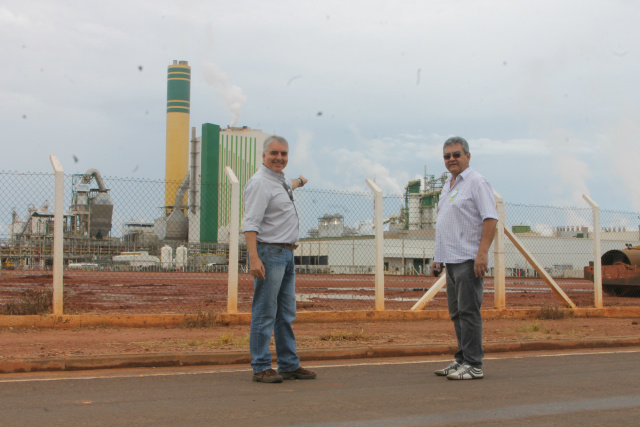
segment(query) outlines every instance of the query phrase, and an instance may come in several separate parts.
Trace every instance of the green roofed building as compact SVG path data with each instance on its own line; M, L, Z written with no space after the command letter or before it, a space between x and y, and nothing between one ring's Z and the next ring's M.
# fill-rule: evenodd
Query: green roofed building
M202 133L196 144L196 153L192 153L192 163L195 159L194 173L196 182L195 189L191 197L196 201L195 208L189 212L189 243L228 243L228 232L231 197L231 189L228 177L224 170L226 166L231 167L239 181L241 198L245 184L258 169L262 163L262 144L269 135L259 130L242 127L228 127L222 130L218 124L204 123L202 127ZM242 200L240 200L240 220L243 214Z

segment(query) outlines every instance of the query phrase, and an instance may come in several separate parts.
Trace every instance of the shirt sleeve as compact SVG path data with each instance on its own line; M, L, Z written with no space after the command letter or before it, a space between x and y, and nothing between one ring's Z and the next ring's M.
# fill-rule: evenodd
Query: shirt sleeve
M481 217L483 221L487 219L498 219L497 210L495 200L495 198L492 187L486 179L483 179L479 182L476 194L477 194L478 203L477 206Z
M253 231L257 232L259 235L261 232L261 226L269 201L269 197L268 190L262 186L260 181L250 181L246 184L243 196L243 200L245 208L242 227L242 232Z

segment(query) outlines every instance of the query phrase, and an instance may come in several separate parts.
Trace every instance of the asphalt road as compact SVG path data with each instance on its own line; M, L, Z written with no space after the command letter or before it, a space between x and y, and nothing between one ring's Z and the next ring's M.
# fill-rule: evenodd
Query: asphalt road
M491 355L485 359L485 380L452 381L434 375L433 371L449 361L444 358L408 358L347 361L303 364L318 371L318 379L289 381L279 384L252 383L249 367L204 367L14 374L0 374L0 426L305 426L543 426L560 425L600 426L604 425L637 426L640 418L640 349L621 350Z

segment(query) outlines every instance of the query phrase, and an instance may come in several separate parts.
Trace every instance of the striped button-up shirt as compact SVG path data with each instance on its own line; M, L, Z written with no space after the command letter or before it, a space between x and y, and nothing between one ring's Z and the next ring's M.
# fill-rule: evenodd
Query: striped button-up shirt
M298 241L299 223L295 207L288 193L292 189L291 182L281 173L276 173L263 165L252 177L245 186L243 197L245 209L242 228L242 232L253 231L258 232L257 241L264 243L294 243ZM287 186L288 192L283 185Z
M464 171L457 176L454 186L450 189L451 175L447 180L440 195L436 225L436 234L434 262L458 263L470 260L475 260L481 239L484 220L489 218L498 219L493 190L485 178L468 166Z

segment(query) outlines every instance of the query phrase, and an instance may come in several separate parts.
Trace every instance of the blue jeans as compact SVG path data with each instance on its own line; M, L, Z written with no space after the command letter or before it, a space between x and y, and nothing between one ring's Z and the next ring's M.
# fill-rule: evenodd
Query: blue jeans
M271 368L272 356L269 347L272 334L275 338L275 342L278 370L286 372L294 371L300 367L299 358L296 353L296 342L291 323L296 319L295 274L293 251L282 247L257 243L258 255L265 268L265 279L254 278L254 291L250 335L250 350L252 358L251 365L255 374Z
M455 359L460 363L468 364L474 367L482 368L482 359L484 355L482 344L482 319L480 311L483 295L483 278L474 276L474 259L461 263L446 263L446 282L449 313L454 325L458 346L458 350L455 355Z

